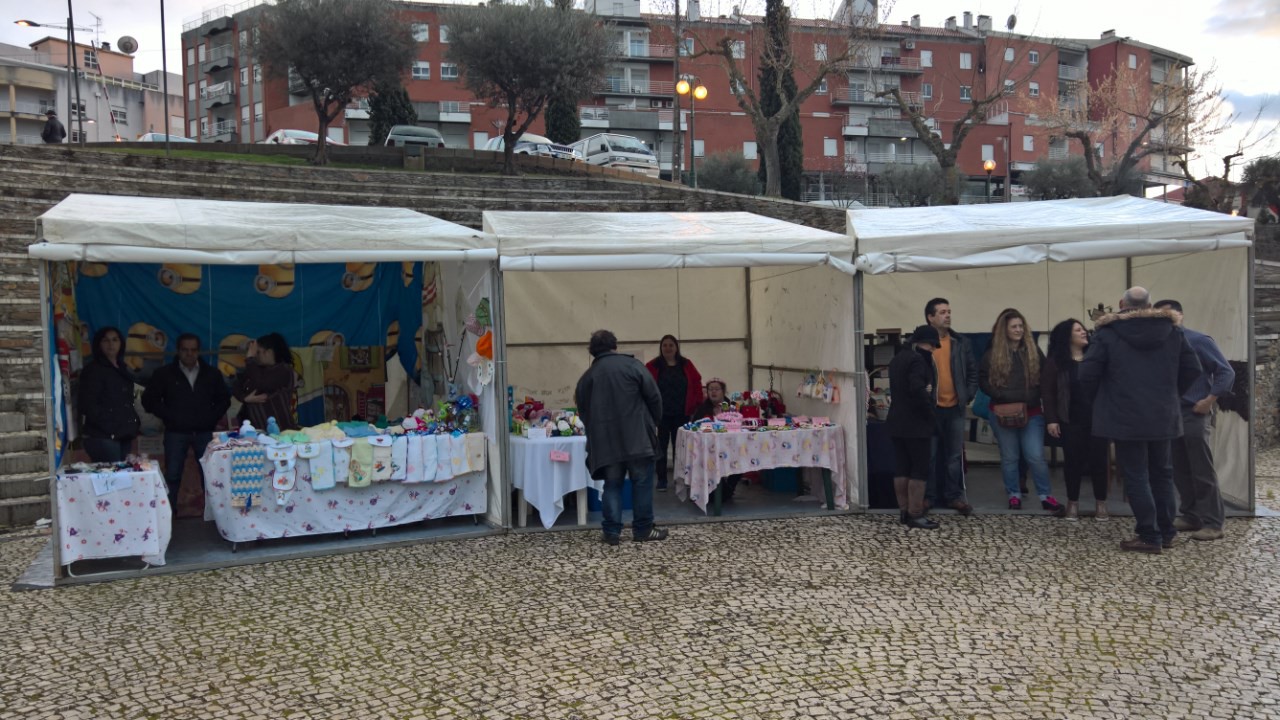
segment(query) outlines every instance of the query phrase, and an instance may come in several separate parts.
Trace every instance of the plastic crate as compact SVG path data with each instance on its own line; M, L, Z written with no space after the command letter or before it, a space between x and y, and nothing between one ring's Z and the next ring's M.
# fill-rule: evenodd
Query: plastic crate
M800 473L798 468L776 468L762 471L761 472L765 489L771 492L793 495L799 495L799 483Z

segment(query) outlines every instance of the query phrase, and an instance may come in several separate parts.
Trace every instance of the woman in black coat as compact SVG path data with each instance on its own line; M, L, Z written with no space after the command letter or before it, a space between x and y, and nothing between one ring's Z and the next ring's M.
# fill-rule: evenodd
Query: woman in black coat
M896 469L894 487L900 510L900 521L909 527L935 530L939 525L925 516L925 491L931 468L931 447L934 424L936 377L932 354L939 342L937 330L928 325L921 325L912 333L910 345L895 356L889 366L891 402L886 423L894 448Z
M121 333L117 328L108 326L97 330L92 341L92 360L81 370L78 397L79 411L82 416L81 432L85 451L93 462L118 462L125 459L140 428L140 419L134 407L134 378L123 362L124 344Z
M237 417L237 421L249 420L255 429L266 433L270 418L274 418L281 431L300 427L294 419L294 407L296 403L296 376L292 362L292 354L286 341L280 333L271 333L256 340L253 362L246 362L245 371L235 380L232 396L243 403Z
M1066 516L1069 520L1078 518L1079 499L1083 475L1090 474L1096 505L1096 518L1103 519L1108 517L1106 502L1108 479L1108 443L1106 439L1092 436L1092 399L1087 397L1079 382L1079 366L1089 345L1088 332L1080 321L1073 318L1058 323L1050 333L1048 355L1042 367L1041 391L1047 434L1062 439L1068 502Z

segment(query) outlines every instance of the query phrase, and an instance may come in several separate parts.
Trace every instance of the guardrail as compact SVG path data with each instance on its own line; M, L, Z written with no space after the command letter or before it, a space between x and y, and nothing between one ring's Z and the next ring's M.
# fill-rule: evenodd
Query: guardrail
M609 78L601 87L601 92L612 94L663 95L672 95L674 91L674 83L670 81L629 81L618 78Z
M1086 69L1068 65L1058 64L1058 78L1071 81L1080 81L1085 79Z

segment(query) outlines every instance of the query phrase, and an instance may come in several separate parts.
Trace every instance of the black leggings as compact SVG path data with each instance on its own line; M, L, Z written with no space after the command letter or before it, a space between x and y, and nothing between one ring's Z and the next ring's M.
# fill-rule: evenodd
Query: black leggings
M664 417L659 424L658 431L658 445L656 463L656 475L658 483L665 486L669 479L668 474L667 459L669 446L674 454L676 438L679 428L687 422L686 418L680 417L670 418Z
M1083 476L1088 474L1092 481L1094 497L1097 501L1107 499L1108 459L1108 440L1092 436L1091 427L1077 423L1062 423L1061 430L1064 459L1064 473L1067 489L1067 500L1074 502L1079 500Z

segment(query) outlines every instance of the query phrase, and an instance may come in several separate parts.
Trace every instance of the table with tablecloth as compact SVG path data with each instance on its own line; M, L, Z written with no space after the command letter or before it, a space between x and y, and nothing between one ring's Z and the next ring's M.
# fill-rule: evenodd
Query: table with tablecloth
M270 473L264 473L260 498L247 509L233 495L230 480L233 448L210 446L201 462L204 472L206 498L204 519L214 521L222 538L233 543L267 539L376 529L430 519L486 513L488 476L487 468L461 474L441 482L376 482L364 487L350 487L343 482L322 490L313 489L305 464L300 466L294 488L283 495L283 504L271 484ZM327 440L320 445L328 448Z
M719 432L693 432L682 428L677 434L675 464L678 497L683 500L692 499L705 513L709 499L722 478L732 475L783 467L822 467L830 470L834 505L840 509L848 509L845 477L846 453L844 430L838 426L783 430Z
M564 508L564 496L577 492L578 524L586 525L587 503L586 491L588 487L602 493L603 481L591 480L586 464L586 436L535 438L513 436L511 440L511 454L513 485L520 493L518 515L518 526L526 526L526 503L537 509L545 529L552 527Z
M172 534L172 513L163 476L156 468L139 471L70 473L59 471L57 479L57 504L61 563L65 565L81 560L137 556L150 565L164 565L166 550Z

